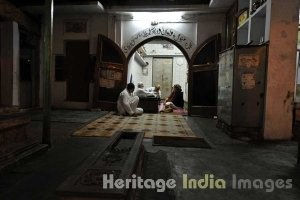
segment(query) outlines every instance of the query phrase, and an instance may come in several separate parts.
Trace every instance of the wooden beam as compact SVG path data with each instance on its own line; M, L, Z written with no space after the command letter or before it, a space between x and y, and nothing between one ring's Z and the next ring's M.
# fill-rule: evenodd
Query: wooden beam
M53 8L54 10L53 0L45 0L44 30L44 36L43 40L44 44L44 50L43 55L44 59L43 68L44 68L43 73L43 92L44 90L43 101L44 112L43 119L43 133L42 142L51 146L51 121L50 123L51 115L50 117L51 111L51 96L50 83L52 60L52 51L53 29Z
M38 23L37 23L34 21L27 15L13 4L6 0L0 0L0 16L1 18L13 21L15 21L21 26L22 26L29 31L39 35L40 33L40 29Z

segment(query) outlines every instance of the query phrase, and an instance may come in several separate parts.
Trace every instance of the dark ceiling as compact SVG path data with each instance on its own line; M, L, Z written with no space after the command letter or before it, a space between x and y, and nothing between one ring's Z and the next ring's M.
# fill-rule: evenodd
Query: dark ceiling
M204 4L208 5L210 0L98 0L104 7L117 6L157 6L161 5L165 6L192 5L199 5ZM44 0L8 0L17 6L40 5L44 4ZM54 0L54 4L87 4L90 2L95 2L95 0L94 1L90 0Z

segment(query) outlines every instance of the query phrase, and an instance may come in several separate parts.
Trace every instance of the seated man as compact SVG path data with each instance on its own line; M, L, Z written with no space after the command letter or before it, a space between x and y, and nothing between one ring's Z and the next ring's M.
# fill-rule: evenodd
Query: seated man
M143 113L143 109L141 108L137 108L137 106L139 102L139 97L137 96L133 96L133 92L135 87L133 83L128 83L126 89L123 90L120 94L118 98L117 105L118 113L121 115L125 115L134 116L139 115Z
M141 82L139 82L138 85L138 87L136 91L135 90L135 95L141 98L154 97L154 94L147 92L144 88L144 84Z
M176 84L172 87L172 91L170 95L166 98L164 103L165 107L164 111L162 112L173 112L173 110L182 109L184 106L183 93L181 89L181 86L177 84Z

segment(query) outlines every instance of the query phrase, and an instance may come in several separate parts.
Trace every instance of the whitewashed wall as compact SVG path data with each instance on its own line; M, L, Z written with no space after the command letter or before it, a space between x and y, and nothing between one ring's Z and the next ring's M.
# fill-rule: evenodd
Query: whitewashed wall
M121 26L121 34L122 32L121 39L121 43L122 45L131 38L134 34L138 33L138 32L151 27L151 21L122 21ZM159 24L172 29L173 29L181 33L190 39L195 43L197 42L197 23L183 23L177 22L179 23L163 23Z
M156 55L173 56L179 55L181 56L183 55L181 51L175 46L172 44L172 47L170 47L174 49L162 48L162 44L145 43L144 47L146 51L147 56L152 56L150 55L158 56ZM172 43L170 43L166 41L162 41L163 44L169 45Z
M213 14L209 15L202 15L198 17L197 30L197 44L198 46L202 44L205 40L216 34L221 33L225 30L225 26L226 18L224 14Z
M97 40L98 34L108 35L108 16L106 15L74 15L76 16L70 15L57 15L59 16L55 16L54 20L53 35L53 53L56 54L64 54L64 40L89 40L90 42L90 54L96 54ZM69 20L86 20L88 24L87 33L64 33L64 22Z
M225 14L206 14L204 15L200 15L195 18L195 22L189 22L185 23L181 22L175 23L163 23L159 24L172 29L173 29L181 33L193 41L198 46L202 44L205 40L214 35L220 33L224 32L226 19ZM118 34L120 34L119 39L120 39L119 44L123 45L127 41L135 34L147 28L151 27L151 21L133 21L135 20L130 21L121 21L120 30Z
M130 60L128 66L128 73L127 80L128 84L130 81L130 77L132 74L132 81L136 86L137 84L137 83L141 82L143 83L145 88L150 87L152 87L152 57L148 57L144 59L145 61L149 63L148 66L146 66L142 67L134 58L134 55L133 55ZM148 72L147 76L143 74L143 69L144 69L147 68Z
M188 92L187 88L188 88L187 82L188 84L188 79L187 75L188 71L188 64L184 56L180 56L176 57L173 57L173 85L175 84L179 84L182 88L182 90L184 94L184 101L188 102Z

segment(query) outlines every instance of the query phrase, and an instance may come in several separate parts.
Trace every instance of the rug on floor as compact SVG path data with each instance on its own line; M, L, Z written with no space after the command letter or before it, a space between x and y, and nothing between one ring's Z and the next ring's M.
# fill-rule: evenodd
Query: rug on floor
M186 109L184 108L181 108L177 109L175 111L175 109L170 113L175 114L186 116L187 116L188 113ZM159 109L158 107L159 112L163 112L163 111L165 108L164 103L160 103L159 105Z
M151 138L154 136L163 136L186 137L197 137L190 128L187 123L184 117L180 115L175 115L166 113L154 114L144 114L140 116L136 117L123 116L119 116L111 112L104 116L92 122L81 128L73 133L73 136L100 136L109 137L117 131L140 131L145 132L145 138Z

